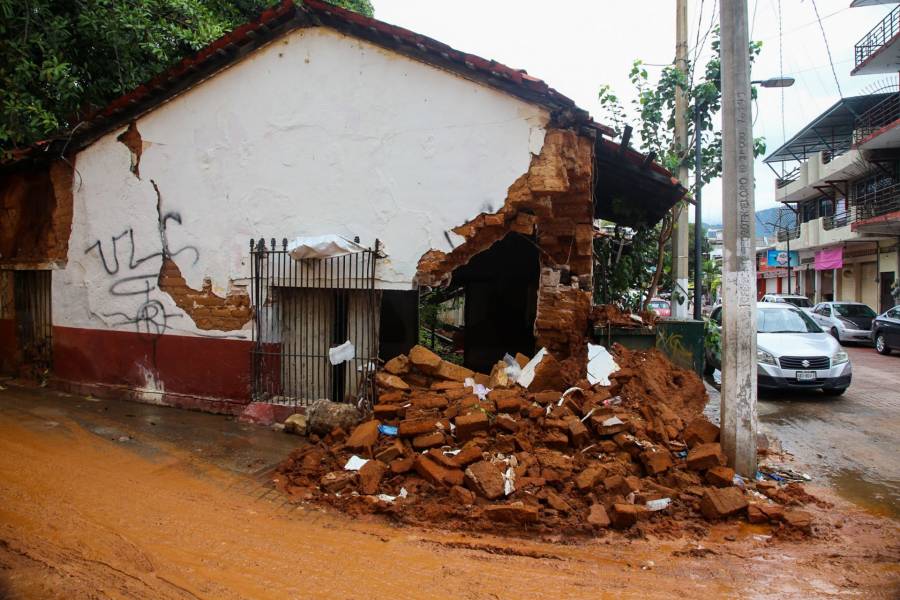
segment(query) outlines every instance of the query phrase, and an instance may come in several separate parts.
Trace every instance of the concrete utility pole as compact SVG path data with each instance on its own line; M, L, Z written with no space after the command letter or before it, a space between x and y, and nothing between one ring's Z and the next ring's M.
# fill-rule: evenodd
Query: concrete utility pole
M721 440L724 452L737 472L744 476L754 477L757 469L757 405L755 275L753 144L752 132L748 20L747 0L723 0L720 4L722 97L723 221L724 225L722 363L721 412Z
M679 214L672 237L673 243L673 271L674 288L671 303L674 318L689 319L688 306L688 271L689 233L688 210L682 209ZM687 113L688 103L683 90L679 85L675 90L675 146L678 155L685 159L688 149ZM687 0L676 0L676 68L687 74L687 41L688 33L687 10ZM688 184L689 173L687 163L683 160L678 171L678 178L683 186ZM676 292L680 299L676 302Z

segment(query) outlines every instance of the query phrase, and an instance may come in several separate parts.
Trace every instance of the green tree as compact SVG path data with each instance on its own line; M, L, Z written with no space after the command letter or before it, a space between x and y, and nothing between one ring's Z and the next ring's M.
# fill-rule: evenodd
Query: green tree
M253 18L274 0L0 0L0 154L75 127L79 116L136 87L187 55L197 51L236 26ZM370 0L333 0L335 4L372 16L373 10Z
M720 46L718 29L714 30L712 44L713 54L700 73L690 61L684 73L673 64L663 68L657 81L652 82L645 66L641 60L634 61L629 76L636 93L629 108L625 107L609 85L602 85L599 92L600 105L607 120L620 136L628 122L636 123L642 152L654 154L662 165L674 173L684 164L694 171L694 136L701 135L701 179L704 184L721 174L721 131L714 128L714 118L721 108ZM617 301L631 309L644 308L659 287L668 287L671 283L671 256L665 251L680 211L686 209L687 203L682 200L658 224L641 224L633 233L628 255L602 246L619 243L616 238L600 238L595 244L595 269L599 276L611 277L604 302ZM677 150L675 142L675 98L680 86L690 108L685 118L690 141L685 149ZM752 63L761 50L762 42L751 42L748 51ZM763 138L755 138L753 155L757 156L766 152ZM694 106L700 106L699 131L694 129ZM693 175L690 182L682 182L692 196L695 179ZM604 258L610 262L598 265ZM621 281L625 287L612 284ZM757 96L753 88L752 99Z

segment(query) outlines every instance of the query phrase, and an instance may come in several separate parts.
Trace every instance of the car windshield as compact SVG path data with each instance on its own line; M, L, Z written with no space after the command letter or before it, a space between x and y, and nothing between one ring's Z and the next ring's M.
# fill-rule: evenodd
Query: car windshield
M652 301L649 303L649 307L655 309L664 309L669 308L669 306L668 302L662 301Z
M807 308L812 306L810 302L807 298L803 297L784 297L785 302L789 303L795 306L803 308Z
M757 314L758 328L758 333L819 333L822 331L818 326L811 318L801 311L793 309L768 309L766 310L759 310Z
M871 318L876 316L873 310L866 305L854 304L833 304L835 310L841 317L867 317Z

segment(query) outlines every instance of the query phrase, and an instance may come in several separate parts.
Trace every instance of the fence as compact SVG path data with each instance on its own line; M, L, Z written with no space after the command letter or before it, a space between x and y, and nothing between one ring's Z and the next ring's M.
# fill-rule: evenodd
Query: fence
M876 52L894 37L900 30L900 5L894 9L877 25L863 38L855 45L855 66L858 67L867 59Z
M378 354L380 294L375 288L375 270L378 251L378 240L374 249L329 258L295 260L289 255L286 238L278 248L273 237L268 247L263 239L250 242L252 293L254 310L251 358L252 395L254 400L294 406L305 405L322 398L339 402L350 401L371 405L374 400L373 378ZM328 351L348 341L354 346L353 358L333 365Z

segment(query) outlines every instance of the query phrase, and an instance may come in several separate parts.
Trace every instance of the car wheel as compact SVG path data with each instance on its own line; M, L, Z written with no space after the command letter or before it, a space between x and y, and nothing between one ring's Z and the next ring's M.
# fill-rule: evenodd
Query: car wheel
M887 346L885 339L883 334L879 333L875 339L875 348L878 353L883 355L887 355L891 353L891 348Z
M845 387L843 388L830 388L822 390L825 395L830 396L839 396L843 394L848 389Z

